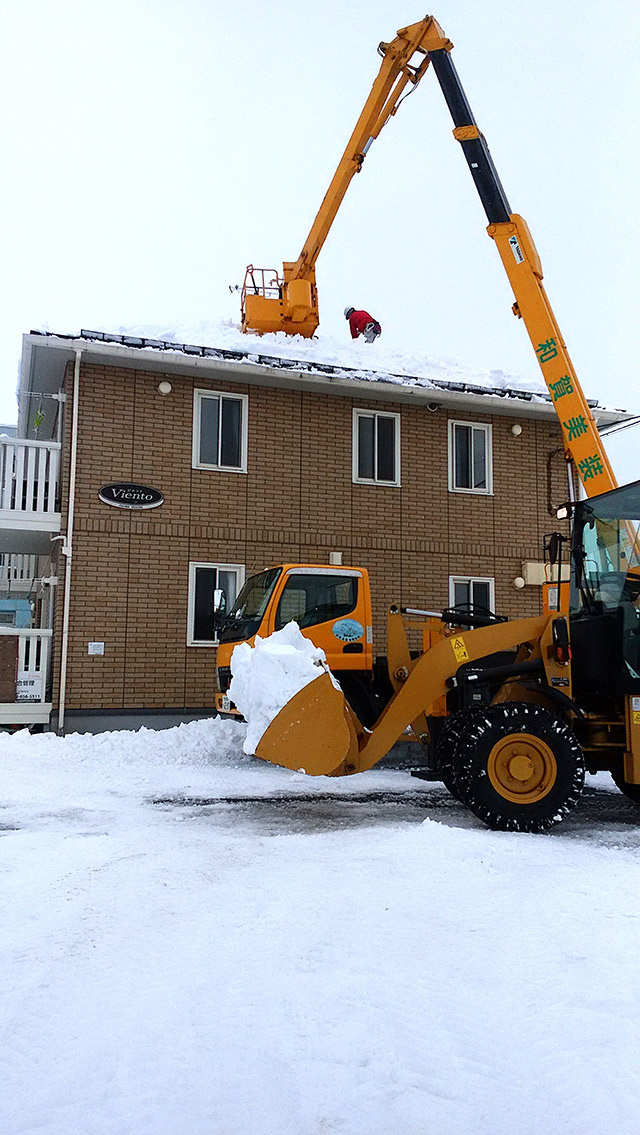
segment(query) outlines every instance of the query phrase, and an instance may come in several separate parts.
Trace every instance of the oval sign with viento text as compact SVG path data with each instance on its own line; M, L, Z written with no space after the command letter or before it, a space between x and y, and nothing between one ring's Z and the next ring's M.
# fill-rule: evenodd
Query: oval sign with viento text
M99 491L99 498L103 503L120 508L131 509L146 509L158 507L164 500L163 494L157 489L147 486L125 482L119 482L103 486Z

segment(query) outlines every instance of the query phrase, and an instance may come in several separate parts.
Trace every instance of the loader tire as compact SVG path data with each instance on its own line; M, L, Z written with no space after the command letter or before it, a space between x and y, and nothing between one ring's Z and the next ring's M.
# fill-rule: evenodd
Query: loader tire
M475 717L480 712L476 709L466 709L453 714L447 718L441 730L436 749L436 765L439 776L449 793L460 802L464 802L458 781L457 766L455 755L459 740L466 733Z
M640 785L630 783L625 780L621 771L616 770L611 772L612 778L621 792L630 800L636 803L640 803Z
M584 784L584 760L582 750L571 728L547 709L534 703L513 702L496 704L477 714L459 741L456 749L457 781L463 801L478 818L493 830L535 833L545 831L564 818L578 801Z

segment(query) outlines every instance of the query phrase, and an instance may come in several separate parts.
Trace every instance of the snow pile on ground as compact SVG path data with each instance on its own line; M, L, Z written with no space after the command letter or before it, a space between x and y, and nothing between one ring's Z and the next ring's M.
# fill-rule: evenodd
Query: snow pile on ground
M637 810L606 779L562 825L543 837L489 832L438 786L384 768L340 780L314 779L242 756L243 725L201 721L170 730L91 735L0 737L0 972L0 1049L2 1053L1 1135L319 1135L320 1131L354 1135L637 1135L640 1091L640 884Z
M230 320L178 326L140 325L118 328L116 333L155 339L178 344L191 344L246 353L246 362L255 364L260 356L299 361L305 364L319 363L358 372L357 378L431 387L434 382L456 382L508 391L527 391L546 395L546 385L537 374L524 378L498 370L486 370L469 366L452 357L437 358L399 349L386 343L384 335L372 345L365 344L362 339L350 340L345 323L345 339L336 339L322 333L321 327L312 339L287 335L282 332L262 335L243 334L239 325Z
M254 647L247 643L240 643L235 647L231 657L232 680L229 689L229 696L247 721L248 727L243 747L246 754L254 753L263 734L282 707L301 689L327 671L325 652L303 636L297 623L292 621L283 628L264 639L256 635Z
M29 785L29 798L32 803L42 804L50 791L52 775L62 788L68 778L77 793L82 786L90 795L97 790L109 790L114 783L137 795L203 788L223 790L229 782L228 771L250 764L242 752L246 725L216 717L183 724L171 730L140 729L136 731L110 731L93 736L77 733L61 738L52 732L31 736L26 728L13 734L0 734L0 758L5 774L18 772L27 754L32 760L32 773Z

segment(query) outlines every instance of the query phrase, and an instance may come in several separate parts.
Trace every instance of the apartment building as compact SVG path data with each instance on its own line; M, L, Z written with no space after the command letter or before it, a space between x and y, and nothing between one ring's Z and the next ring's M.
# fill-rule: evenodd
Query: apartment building
M385 611L390 602L430 608L469 602L515 617L539 612L543 536L559 526L552 509L568 497L567 471L555 409L547 397L531 392L414 380L259 354L260 341L251 341L252 350L230 350L84 331L77 337L32 332L24 336L17 437L0 437L0 586L11 573L15 595L18 575L32 615L29 627L0 625L0 722L73 730L172 723L213 712L216 650L212 621L212 590L223 585L230 601L248 575L270 564L287 561L362 565L371 571L377 652L384 653ZM630 416L591 404L599 426L612 425Z

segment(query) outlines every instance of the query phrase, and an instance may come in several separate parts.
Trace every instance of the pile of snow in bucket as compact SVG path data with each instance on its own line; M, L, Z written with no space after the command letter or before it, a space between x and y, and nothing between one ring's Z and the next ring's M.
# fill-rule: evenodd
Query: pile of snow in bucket
M265 730L281 709L298 691L320 676L328 669L324 651L302 635L297 623L291 622L283 628L264 639L256 635L254 648L247 643L241 643L236 646L231 657L232 680L229 689L229 696L246 719L248 726L243 748L246 754L254 753Z

